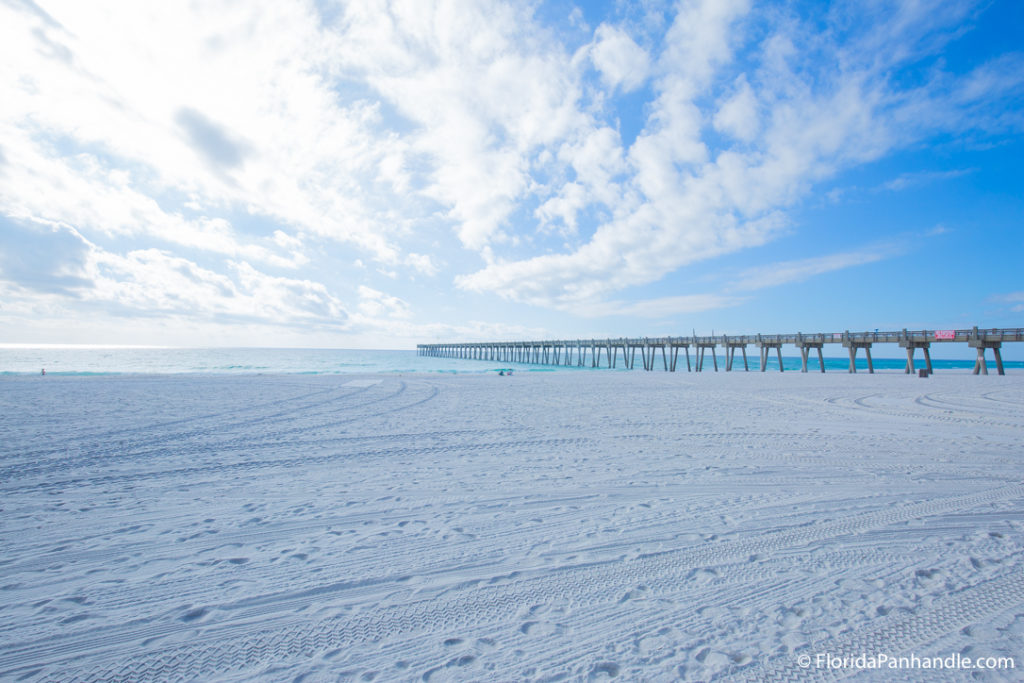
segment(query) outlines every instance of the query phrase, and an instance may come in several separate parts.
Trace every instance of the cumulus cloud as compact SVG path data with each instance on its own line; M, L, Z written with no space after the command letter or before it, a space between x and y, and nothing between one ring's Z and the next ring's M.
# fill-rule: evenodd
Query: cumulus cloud
M129 309L262 319L341 321L412 327L421 305L400 284L445 281L469 291L559 310L654 317L734 305L737 296L677 296L630 303L621 291L654 282L687 265L765 244L791 227L787 212L824 180L935 135L1024 130L1019 108L1024 58L1014 52L954 72L939 59L943 47L964 32L972 3L934 0L874 6L870 12L844 6L802 17L783 4L764 7L745 0L691 0L644 7L633 24L612 12L591 29L576 11L569 38L540 19L536 4L489 0L355 0L322 15L316 3L132 3L51 1L44 10L30 2L0 4L0 212L22 246L4 250L0 266L11 290L108 302ZM747 291L885 257L868 250L744 273ZM893 191L948 176L901 174L886 186ZM33 267L48 243L66 271ZM394 286L406 299L381 292Z
M227 219L205 215L186 217L181 210L172 212L164 209L147 190L144 173L137 170L126 170L95 154L81 152L68 156L46 155L45 146L29 144L24 140L15 139L9 145L12 166L18 169L18 173L8 173L0 185L0 205L7 216L17 219L69 225L92 237L145 237L165 243L264 262L280 267L294 268L306 262L302 242L278 229L270 240L242 236Z
M718 130L734 137L744 142L751 142L759 132L760 118L757 108L757 101L752 89L743 74L737 78L735 91L723 101L713 118L714 127Z
M50 8L60 23L6 4L0 11L13 39L4 41L2 76L6 84L0 141L30 164L14 182L64 188L46 197L53 210L73 219L96 189L83 182L65 186L67 175L95 176L98 171L132 179L133 190L150 199L184 193L194 205L215 218L226 210L243 211L325 238L355 245L380 261L399 262L403 259L394 237L403 221L391 220L402 203L389 188L400 181L404 145L393 137L378 135L378 108L371 100L339 97L331 80L330 41L309 8L286 8L270 3L231 8L211 3L197 6L55 2ZM40 48L41 34L62 42L73 57L69 60L50 59ZM76 154L86 156L93 169L75 167ZM9 195L25 197L27 188L8 185ZM159 233L174 235L174 230L159 226Z
M92 282L78 294L85 300L114 304L110 309L129 315L185 315L222 321L256 322L293 325L311 322L344 327L347 315L340 302L328 293L324 287L308 281L280 278L261 272L246 262L230 262L228 275L156 249L134 250L123 256L95 248L83 272Z
M423 275L430 276L436 275L439 270L438 266L428 254L410 253L405 258L404 263Z
M787 225L786 209L805 196L814 185L848 167L873 160L938 132L1008 125L968 114L976 102L988 104L1021 89L1007 58L976 69L962 79L940 71L927 83L903 86L890 80L891 70L933 54L943 44L921 26L944 35L956 32L963 13L923 3L880 13L864 24L843 27L848 33L841 44L798 18L753 12L748 2L681 2L652 70L659 74L652 86L656 93L644 129L624 154L629 166L620 183L624 200L608 221L597 226L588 242L568 252L515 260L494 259L479 271L456 278L458 285L468 290L494 292L511 300L569 309L629 286L653 282L687 264L762 244L777 236ZM569 186L540 208L541 218L563 217L567 222L588 208L577 187ZM729 137L722 140L706 135L710 127ZM804 274L828 266L805 264Z
M226 261L226 272L219 272L163 250L153 248L132 250L123 255L108 251L84 238L77 230L66 225L10 221L0 218L0 234L19 246L18 250L0 249L0 279L23 299L27 291L64 296L120 315L148 317L170 315L209 320L257 322L288 325L313 323L344 328L348 315L342 304L323 285L307 280L268 275L244 261Z
M192 146L206 159L215 166L230 168L240 165L247 153L246 145L239 141L233 140L231 134L222 126L206 118L202 113L191 108L186 107L179 110L174 117L175 122L182 128Z
M540 29L526 6L494 1L458 1L443 3L407 3L367 2L346 4L333 50L342 72L367 83L414 126L406 138L409 156L431 166L423 181L423 194L439 202L463 244L473 250L483 249L493 241L505 241L508 219L530 190L532 161L542 147L555 144L588 118L578 107L580 92L577 66L549 32Z
M407 318L411 314L408 303L397 297L391 296L372 288L360 285L357 290L360 298L359 311L370 318Z
M89 283L81 275L90 251L90 245L76 230L64 225L14 221L0 215L0 243L17 246L0 249L0 279L5 280L23 290L47 293L70 294Z
M642 48L622 29L608 24L600 24L595 33L595 38L590 55L604 82L610 88L620 88L626 92L634 90L645 83L650 67L650 60L646 51Z
M339 301L328 293L323 286L310 281L270 276L257 270L246 262L230 262L229 275L198 266L193 262L157 249L134 250L122 256L94 248L82 273L91 283L78 292L82 300L114 304L109 310L132 316L178 315L211 320L247 321L289 325L310 322L344 327L348 316Z

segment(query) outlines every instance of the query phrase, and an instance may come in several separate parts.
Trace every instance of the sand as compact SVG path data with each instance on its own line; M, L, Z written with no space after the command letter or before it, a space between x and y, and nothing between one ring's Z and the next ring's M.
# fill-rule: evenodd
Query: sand
M0 379L0 679L40 681L179 680L721 680L814 679L851 675L864 680L1020 680L1024 649L1024 378L948 373L924 379L900 374L681 374L602 371L485 376L259 376L16 377ZM1016 670L970 671L825 669L822 655L1014 657Z

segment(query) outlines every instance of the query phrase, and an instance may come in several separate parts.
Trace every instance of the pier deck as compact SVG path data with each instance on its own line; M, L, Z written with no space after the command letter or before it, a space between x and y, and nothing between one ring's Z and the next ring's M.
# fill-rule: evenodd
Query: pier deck
M768 356L773 348L779 360L779 370L783 371L781 347L793 344L801 353L801 372L807 372L812 349L816 352L819 369L824 372L823 346L830 344L842 345L849 353L849 372L855 373L857 350L864 349L870 374L874 372L871 350L875 344L895 344L907 351L906 373L913 373L915 351L923 350L927 374L932 372L930 344L961 343L978 350L973 374L989 374L985 350L992 350L998 374L1005 375L1001 354L1002 343L1024 342L1024 328L974 329L866 332L813 333L693 336L677 337L480 342L419 344L416 352L421 356L565 366L617 368L620 351L623 367L634 369L638 349L643 369L651 371L659 364L665 371L676 372L680 349L684 352L687 371L703 372L705 352L710 349L714 370L719 370L715 350L719 345L726 349L725 371L732 371L736 349L741 349L745 371L749 370L746 357L747 345L756 345L760 351L760 372L766 371ZM694 364L690 358L690 347L695 351Z

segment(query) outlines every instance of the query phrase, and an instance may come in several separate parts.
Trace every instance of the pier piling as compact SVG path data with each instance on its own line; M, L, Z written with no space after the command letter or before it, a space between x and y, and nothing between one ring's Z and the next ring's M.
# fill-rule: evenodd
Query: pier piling
M896 344L907 351L905 374L913 374L916 349L922 349L926 372L932 373L930 349L934 343L964 343L978 351L972 374L988 375L986 349L992 349L998 375L1006 374L1001 355L1002 344L1024 341L1024 328L974 329L877 332L853 332L804 334L689 336L685 337L597 339L419 344L416 353L425 356L486 361L585 367L598 368L616 368L620 348L624 367L634 370L636 351L640 349L644 371L652 371L660 351L663 371L673 372L677 370L680 348L685 352L687 372L703 372L707 351L711 351L714 370L718 371L716 349L719 344L725 348L725 372L732 372L737 348L741 351L745 371L749 371L746 346L753 343L759 348L760 372L766 372L769 353L775 349L780 372L784 371L782 345L793 344L801 353L801 372L807 372L811 350L817 351L820 372L825 372L823 348L826 344L839 344L849 352L849 373L857 373L856 358L859 349L864 349L869 373L873 373L872 345L889 343ZM691 364L689 350L693 345L696 355Z
M849 367L849 373L856 373L856 355L858 349L864 349L866 355L869 374L873 374L873 363L871 355L871 351L872 341L856 340L848 330L842 334L842 345L848 349L850 362Z

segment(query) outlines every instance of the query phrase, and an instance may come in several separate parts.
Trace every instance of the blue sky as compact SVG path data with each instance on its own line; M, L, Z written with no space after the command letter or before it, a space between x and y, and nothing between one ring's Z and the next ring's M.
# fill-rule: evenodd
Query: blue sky
M1024 171L1024 42L1024 2L877 2L503 2L499 1L114 3L5 0L0 8L0 341L10 343L221 345L410 348L418 342L450 340L970 327L1024 327Z

